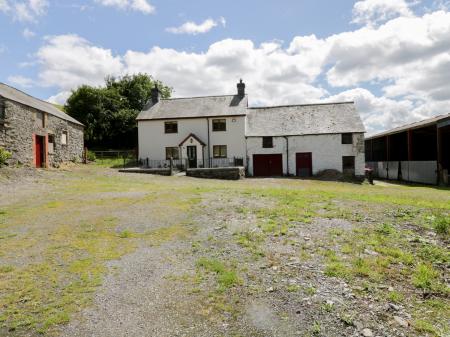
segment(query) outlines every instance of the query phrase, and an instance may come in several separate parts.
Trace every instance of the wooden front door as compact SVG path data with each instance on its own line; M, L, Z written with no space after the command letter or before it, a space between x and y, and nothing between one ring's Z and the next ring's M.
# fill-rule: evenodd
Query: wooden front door
M296 168L297 176L300 177L308 177L312 176L312 153L297 153L296 156Z
M281 176L283 175L282 154L268 154L266 155L253 155L253 175L257 177L262 177Z
M197 147L195 146L187 146L188 168L197 168Z
M45 159L45 137L36 135L35 138L35 163L36 167L40 168L44 167Z

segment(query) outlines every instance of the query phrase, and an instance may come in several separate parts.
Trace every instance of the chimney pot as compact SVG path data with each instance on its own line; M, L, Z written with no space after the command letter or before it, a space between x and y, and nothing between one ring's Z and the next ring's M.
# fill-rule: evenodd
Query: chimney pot
M241 78L240 81L237 85L238 92L238 96L242 98L245 97L245 84Z
M161 98L161 93L159 89L157 84L155 84L155 87L151 89L151 99L153 104L155 104L159 102Z

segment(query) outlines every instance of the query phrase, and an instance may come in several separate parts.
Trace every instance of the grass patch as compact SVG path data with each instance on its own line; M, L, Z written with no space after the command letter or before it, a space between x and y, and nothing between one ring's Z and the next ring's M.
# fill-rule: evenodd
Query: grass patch
M200 258L197 262L197 267L204 269L208 272L216 274L216 280L219 286L219 290L225 290L241 284L241 281L237 274L237 273L233 267L229 267L220 261L216 259Z

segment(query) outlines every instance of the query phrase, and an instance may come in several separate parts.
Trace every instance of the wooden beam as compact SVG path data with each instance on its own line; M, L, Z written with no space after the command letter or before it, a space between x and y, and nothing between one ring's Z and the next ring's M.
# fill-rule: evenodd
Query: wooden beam
M412 161L413 159L413 147L412 130L408 130L407 132L408 156L408 161Z

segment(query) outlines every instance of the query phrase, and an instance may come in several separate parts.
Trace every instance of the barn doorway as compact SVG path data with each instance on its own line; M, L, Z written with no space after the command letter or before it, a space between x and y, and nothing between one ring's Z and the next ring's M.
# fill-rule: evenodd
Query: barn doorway
M38 169L39 168L45 167L45 137L36 135L35 138L35 165Z
M296 153L296 165L297 169L296 172L298 177L311 177L312 175L312 153L308 152L309 153Z
M268 154L264 155L253 155L253 175L257 177L264 177L281 176L283 175L282 154Z

